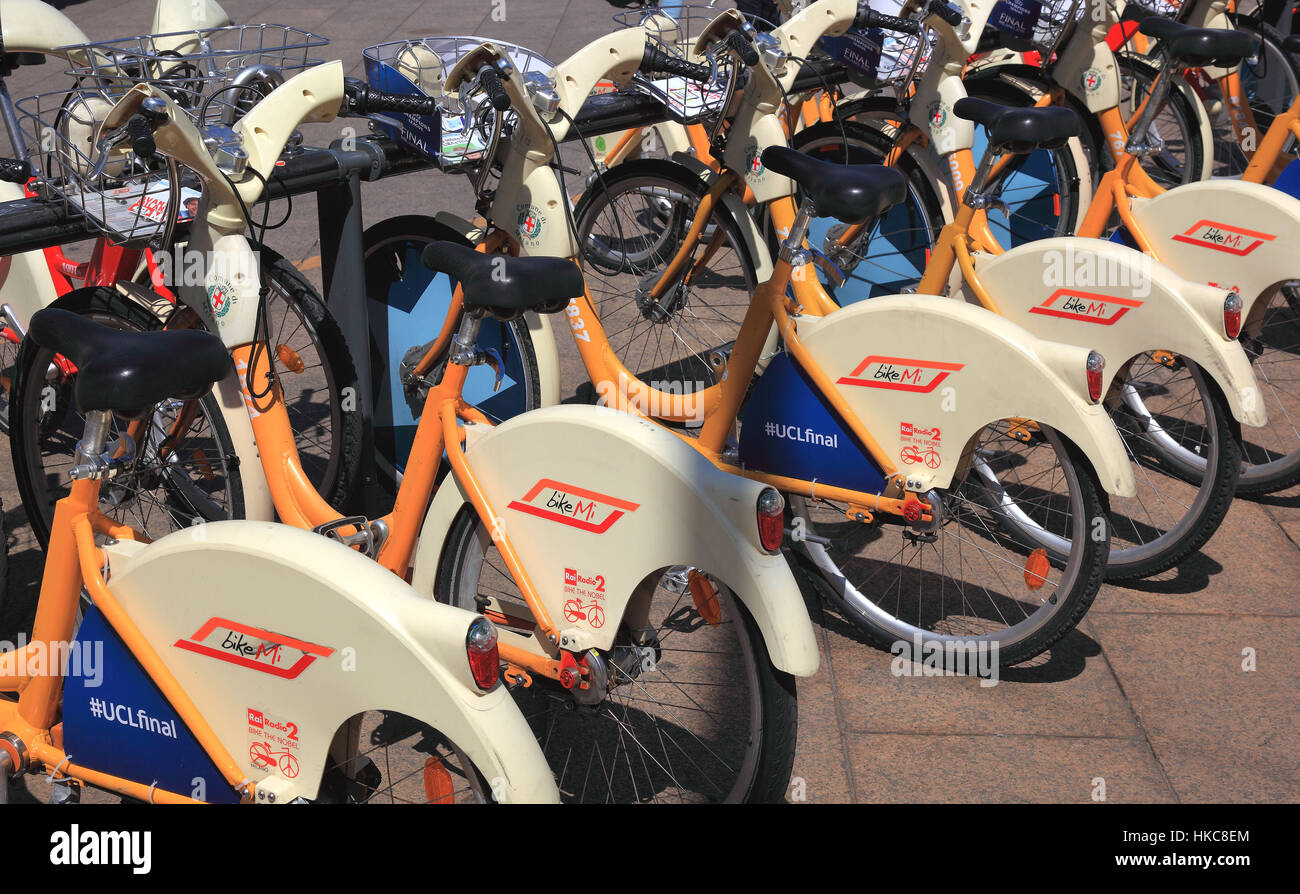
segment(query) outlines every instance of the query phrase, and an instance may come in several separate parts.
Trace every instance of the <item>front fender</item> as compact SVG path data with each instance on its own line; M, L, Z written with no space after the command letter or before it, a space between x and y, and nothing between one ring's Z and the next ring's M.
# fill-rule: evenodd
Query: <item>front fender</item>
M1131 468L1116 430L1103 408L1090 403L1085 396L1086 349L1044 342L1007 319L969 305L936 296L898 295L858 302L822 318L798 318L798 335L816 362L831 379L902 474L917 484L912 490L949 487L971 437L989 423L1008 418L1028 418L1050 426L1072 441L1091 461L1101 484L1111 493L1130 495L1136 490ZM1069 382L1060 370L1076 368L1077 382ZM914 460L920 450L927 462Z
M271 522L225 521L184 529L145 547L127 541L110 548L111 590L249 778L276 792L279 801L315 797L334 734L347 719L372 709L400 712L435 727L466 752L505 801L554 801L559 798L551 773L529 727L503 685L483 694L472 682L464 649L465 633L474 614L419 598L410 587L375 563L329 539ZM291 780L251 763L247 716L252 708L292 722L299 730L299 769ZM235 633L259 646L279 646L236 664L225 642Z
M754 510L762 485L718 470L691 446L653 423L611 409L566 405L533 411L480 434L468 425L467 457L505 533L520 556L546 608L575 651L610 647L628 602L638 584L654 572L681 564L704 569L730 588L755 618L775 666L798 677L815 674L819 658L806 607L784 558L760 551ZM466 498L450 479L437 493L422 529L411 582L419 594L433 594L445 536ZM563 615L565 570L605 578L607 623L595 630L585 619L568 624Z
M1150 240L1161 262L1185 279L1238 291L1244 302L1243 319L1248 318L1251 307L1258 298L1280 282L1300 277L1300 258L1293 256L1295 235L1300 232L1300 200L1271 187L1244 181L1209 181L1178 186L1151 200L1134 200L1134 216Z
M975 270L1003 315L1041 338L1091 347L1107 358L1103 388L1108 391L1121 368L1131 359L1148 351L1165 350L1190 358L1220 385L1234 416L1244 425L1261 426L1267 420L1258 385L1242 346L1223 333L1222 308L1228 291L1189 281L1137 251L1110 241L1063 237L1030 242L999 255L976 255Z

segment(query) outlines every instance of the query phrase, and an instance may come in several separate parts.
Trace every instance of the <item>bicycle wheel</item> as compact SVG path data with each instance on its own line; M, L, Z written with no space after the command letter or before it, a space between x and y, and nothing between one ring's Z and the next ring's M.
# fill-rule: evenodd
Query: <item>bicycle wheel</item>
M235 451L216 399L210 394L197 401L170 400L159 403L151 415L130 429L137 442L135 462L115 478L102 482L100 510L155 539L180 528L207 521L243 517L244 504ZM19 352L13 396L10 441L17 485L34 533L43 548L48 543L55 502L70 491L69 472L85 424L74 403L75 372L67 368L66 361L26 338ZM110 288L93 286L68 293L55 305L114 328L148 331L162 328L164 322L147 309ZM109 440L128 434L128 422L114 416Z
M712 385L715 373L708 356L715 349L728 348L735 339L757 283L755 267L739 223L724 204L715 205L701 237L691 249L684 273L656 300L650 291L682 244L708 185L691 171L674 163L651 159L625 161L592 181L575 206L574 217L593 306L616 356L640 380L670 393L689 394Z
M646 626L635 631L622 623L611 651L586 659L607 682L598 702L580 705L557 682L535 675L531 686L515 688L514 697L540 742L564 800L572 802L643 802L774 801L783 798L793 764L797 725L797 704L793 678L773 667L758 627L740 602L723 586L718 591L719 623L704 620L689 593L685 569L669 569L650 596ZM526 619L528 612L491 538L472 510L460 514L446 543L438 590L439 598L454 605ZM532 637L531 624L497 623L502 640L524 643Z
M960 649L970 644L991 650L999 665L1016 665L1045 651L1078 624L1100 587L1109 550L1104 506L1086 461L1053 430L1020 420L1005 420L986 427L969 444L950 487L933 495L938 514L934 529L921 533L882 513L871 519L854 518L858 508L819 498L791 497L791 508L805 532L797 544L832 603L878 647L897 652L901 642L909 652L916 641L941 647L935 653L949 669L960 670L971 656Z
M367 300L369 304L371 372L378 471L391 489L400 481L423 408L424 386L405 380L402 362L418 360L431 339L441 331L455 286L448 276L433 273L420 260L423 249L434 240L469 244L459 233L429 217L410 215L387 219L367 229L363 235ZM496 422L541 406L541 382L536 354L526 319L508 321L486 320L480 330L479 346L498 351L502 360L502 379L498 384L487 366L472 367L465 386L465 399ZM431 382L440 381L444 365L438 364L429 377Z
M354 362L340 327L310 282L286 259L263 245L258 250L263 277L268 289L266 300L266 334L303 469L314 487L332 506L345 507L357 489L364 420L349 405L349 395L355 395L358 383Z
M1259 22L1250 16L1229 14L1236 29L1252 36L1256 49L1255 53L1240 64L1240 78L1244 97L1225 97L1218 84L1201 76L1199 82L1210 117L1214 136L1214 177L1239 176L1247 166L1254 148L1263 138L1274 118L1286 111L1300 90L1300 65L1282 48L1282 36L1270 25ZM1253 145L1243 145L1233 127L1228 113L1229 107L1235 99L1245 99L1249 104L1256 132L1243 134L1241 139ZM1291 137L1282 150L1288 154L1296 151L1296 141Z
M1165 104L1157 111L1149 133L1160 141L1161 150L1139 159L1143 169L1156 183L1167 189L1185 183L1201 181L1205 176L1207 159L1212 160L1215 152L1214 141L1211 135L1202 129L1202 120L1208 124L1207 110L1190 83L1182 79L1175 79ZM1133 53L1121 53L1114 55L1120 76L1120 110L1127 121L1132 119L1158 76L1160 68L1146 58ZM1110 158L1106 146L1100 148Z
M1159 352L1134 357L1122 379L1117 379L1107 404L1134 468L1138 491L1133 498L1110 498L1111 547L1106 577L1112 580L1140 579L1168 570L1209 541L1224 519L1236 490L1240 457L1229 408L1221 392L1194 362Z
M1268 302L1258 332L1243 332L1241 340L1260 385L1269 420L1264 427L1242 429L1242 470L1238 485L1238 494L1253 496L1275 493L1300 483L1300 391L1295 387L1300 374L1300 289L1293 286L1283 286L1265 298Z
M356 750L345 758L327 764L317 801L325 803L372 804L445 804L492 803L492 792L483 775L462 750L435 729L406 715L383 711L370 711L350 721L344 732L355 737Z

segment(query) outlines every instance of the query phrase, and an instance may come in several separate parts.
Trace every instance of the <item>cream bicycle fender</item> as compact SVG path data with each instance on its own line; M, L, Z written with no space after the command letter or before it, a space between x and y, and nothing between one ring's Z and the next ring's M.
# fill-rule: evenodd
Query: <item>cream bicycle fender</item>
M108 548L112 592L251 781L275 795L277 804L316 796L332 740L347 720L370 709L400 712L437 728L468 755L504 801L554 801L559 798L551 773L528 726L503 685L483 694L474 684L465 655L465 635L474 614L419 598L410 587L375 563L327 538L277 524L228 520L181 530L145 547L126 541ZM250 716L255 711L297 729L296 768L292 775L252 763Z
M1149 200L1133 200L1134 216L1150 240L1161 262L1185 279L1238 291L1243 301L1243 320L1249 320L1252 306L1272 287L1300 274L1300 259L1293 255L1296 235L1300 233L1300 200L1268 186L1235 180L1199 182L1179 186Z
M55 301L58 296L44 252L39 250L34 250L0 258L0 303L9 305L21 325L26 326L32 314ZM21 185L4 182L0 184L0 202L24 199L25 193Z
M964 303L927 295L895 295L858 302L822 318L797 318L799 339L908 480L909 490L947 488L965 459L973 437L989 423L1008 418L1029 418L1050 426L1074 443L1091 463L1101 485L1110 493L1129 496L1135 492L1135 481L1122 443L1105 410L1086 399L1086 349L1043 341L1007 319ZM925 462L914 460L917 440L924 433Z
M1147 351L1166 350L1192 359L1212 377L1223 391L1234 416L1245 425L1261 426L1266 418L1255 377L1241 344L1227 338L1223 330L1223 304L1228 290L1190 282L1131 248L1103 240L1060 237L1029 242L999 255L977 254L975 260L976 273L1003 315L1039 337L1067 343L1083 343L1100 352L1106 359L1102 393L1108 391L1118 372L1134 357Z
M63 13L41 0L3 0L3 44L6 52L25 52L50 53L56 48L89 43L89 38Z
M532 342L536 358L539 376L541 406L549 406L561 403L561 377L558 354L558 348L549 316L528 311L524 317ZM483 237L482 229L450 212L440 211L434 215L438 222L456 231L472 243L479 244Z
M568 649L609 648L639 584L656 572L678 565L694 566L713 575L735 593L757 622L775 666L796 676L811 676L820 662L808 612L783 556L763 553L758 539L754 508L763 486L719 470L688 444L647 420L610 409L565 405L529 412L489 430L467 425L467 456L505 534L509 536ZM463 493L450 481L438 491L422 528L411 583L420 594L433 594L444 541L455 517L466 503ZM594 628L586 618L571 624L564 618L566 572L605 579L607 621Z

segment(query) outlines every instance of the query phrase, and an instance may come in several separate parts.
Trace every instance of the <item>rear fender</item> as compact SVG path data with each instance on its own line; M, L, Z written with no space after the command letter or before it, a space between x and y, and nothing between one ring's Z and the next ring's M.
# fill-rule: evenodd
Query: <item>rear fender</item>
M554 781L531 731L503 685L484 694L474 685L465 652L465 636L474 614L418 598L410 587L375 563L327 538L278 524L238 521L213 523L179 531L146 547L126 541L110 548L110 588L249 779L275 792L279 802L316 796L332 738L346 720L369 709L400 712L435 727L466 752L505 801L556 801ZM292 779L251 763L248 719L252 709L292 722L298 729L299 770ZM268 649L234 663L231 644L242 640Z
M1253 304L1280 282L1300 277L1300 258L1293 254L1295 235L1300 232L1300 200L1271 187L1244 181L1211 181L1182 185L1148 201L1134 201L1134 213L1139 224L1150 239L1160 261L1184 279L1238 291L1244 303L1243 319L1248 318Z
M639 583L657 571L682 564L708 571L737 595L758 623L775 666L790 673L807 677L818 669L818 653L804 602L783 557L765 554L758 545L755 509L762 485L720 471L689 445L651 422L609 409L565 404L524 414L481 434L467 425L467 457L505 533L509 536L548 611L573 651L609 647ZM438 491L422 529L411 582L420 594L433 594L444 540L466 497L450 480ZM605 580L605 621L597 628L584 619L569 623L564 616L566 570Z
M1242 346L1223 333L1223 304L1228 291L1185 280L1164 266L1123 245L1098 239L1056 238L1030 242L999 255L976 255L976 271L1003 315L1044 339L1089 346L1107 359L1103 387L1108 391L1116 375L1133 358L1148 351L1165 350L1190 358L1220 385L1235 417L1244 425L1259 426L1267 420L1257 382Z
M798 318L799 338L908 481L912 491L948 487L961 465L965 446L981 428L1000 419L1025 418L1039 421L1061 432L1088 456L1101 484L1111 493L1130 496L1135 490L1133 475L1118 434L1103 408L1087 401L1084 374L1087 350L1045 343L1009 320L963 303L933 296L901 295L875 298L838 310L824 318ZM1077 382L1068 381L1059 371L1072 365L1078 371Z

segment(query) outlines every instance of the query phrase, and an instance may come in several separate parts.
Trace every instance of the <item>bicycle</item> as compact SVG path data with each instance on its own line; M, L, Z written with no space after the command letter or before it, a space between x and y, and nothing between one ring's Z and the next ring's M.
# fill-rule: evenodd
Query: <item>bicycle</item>
M498 678L495 628L486 618L417 598L409 586L336 542L265 522L221 521L150 542L98 512L99 487L127 466L128 441L109 440L111 416L145 417L159 401L194 398L228 375L229 353L219 339L203 331L132 333L107 328L65 310L48 308L34 314L29 336L78 364L77 400L87 419L70 492L57 505L31 642L0 659L0 689L17 697L0 702L0 786L17 774L44 772L59 786L91 786L149 803L215 803L554 801L559 794L529 728ZM274 746L280 755L273 763L257 759ZM68 662L39 660L42 655L72 656Z
M1172 566L1209 538L1226 512L1235 482L1236 459L1228 403L1194 366L1172 370L1148 360L1131 367L1128 359L1169 347L1149 344L1151 332L1128 322L1097 329L1087 337L1109 357L1120 359L1115 370L1125 377L1119 380L1107 369L1105 388L1113 397L1141 389L1128 400L1141 410L1136 422L1118 418L1135 464L1144 470L1142 497L1112 508L1112 550L1108 574L1116 578L1147 576ZM767 128L756 143L785 138L772 118L732 124L725 144L715 155L726 160L725 172L705 180L687 170L657 162L623 162L587 190L576 211L583 240L625 246L629 234L641 237L640 220L622 204L629 195L634 200L655 189L682 205L684 220L706 221L723 246L708 244L693 229L671 240L657 263L637 267L637 296L675 295L687 288L712 309L729 301L693 284L706 262L710 273L721 263L747 270L760 242L745 214L736 212L726 198L744 184L769 211L776 233L786 233L795 205L776 190L760 193L745 154L734 148L752 143L758 127ZM843 304L920 280L919 293L944 294L950 277L958 274L971 302L1001 312L1042 337L1064 340L1080 338L1075 321L1033 310L1036 304L1068 301L1061 290L1047 289L1031 302L1023 283L1041 281L1052 255L1096 261L1098 270L1121 269L1134 263L1113 247L1076 241L1020 248L1022 264L1013 277L989 277L990 262L981 256L977 273L974 257L936 250L915 252L917 268L910 280L903 264L889 264L899 246L889 241L882 259L876 238L881 224L894 223L903 240L915 224L911 206L898 205L879 219L852 225L818 223L812 228L811 244L826 248L792 285L793 298L805 313L826 314L836 307L826 288ZM1130 298L1110 303L1124 314L1125 301L1170 302L1161 319L1180 319L1177 329L1186 325L1186 349L1216 374L1227 369L1223 390L1235 390L1231 413L1251 412L1250 421L1260 421L1264 415L1242 405L1241 394L1253 384L1234 346L1224 344L1223 295L1216 297L1153 269L1152 278L1162 284L1150 294L1135 295L1137 283L1112 284ZM1145 442L1157 437L1214 456L1214 474L1184 497L1157 471L1145 470L1150 449ZM1042 120L1007 126L1009 139L1037 145L1066 137L1074 123L1055 120L1046 128ZM602 300L617 304L629 290L624 272L615 265L599 263L588 250L587 259L603 276L594 280L602 289ZM825 124L803 130L795 145L812 152L823 138L832 145L828 157L847 160L834 150L854 128ZM826 28L827 20L810 14L771 33L785 40L786 28L803 29L789 39L794 46L810 46ZM780 83L772 86L751 106L747 105L757 83L752 77L737 122L754 107L774 107L783 97ZM1165 400L1160 393L1177 375L1190 382L1194 403L1184 408L1180 394ZM973 211L943 236L943 244L977 230L984 211ZM916 36L919 22L869 13L861 17ZM835 253L838 241L853 246L858 235L871 232L870 247L877 250ZM899 75L903 93L918 67L914 51ZM725 342L736 329L713 324L717 340ZM695 351L694 367L708 369L708 351ZM635 247L647 251L660 237L653 234ZM678 343L690 338L688 318L682 325ZM909 171L909 195L915 195L915 170ZM838 9L839 23L849 20L847 7ZM749 255L730 249L733 244L749 250ZM1120 318L1108 311L1112 324ZM1125 328L1131 336L1117 336Z
M63 469L56 460L77 440L82 422L66 401L76 369L43 352L18 357L26 320L41 306L58 306L130 329L202 326L197 316L175 305L174 282L185 274L185 245L155 238L153 246L93 224L89 230L97 236L89 261L75 263L58 247L14 256L0 284L0 301L5 317L0 343L0 428L9 433L10 389L19 362L57 366L61 374L24 403L30 418L20 423L15 452L16 476L39 542L46 544L53 505L60 493ZM269 291L267 325L281 374L296 384L292 410L294 430L313 480L337 503L345 503L357 487L361 419L343 409L347 389L356 387L356 372L339 327L310 283L287 261L263 244L259 256ZM235 452L219 408L211 401L201 401L186 419L161 408L155 427L173 442L190 440L201 453L177 459L169 450L151 451L138 435L139 467L129 490L124 479L110 489L120 512L130 510L134 523L156 535L191 523L197 518L244 517L246 489L236 470L223 461ZM264 67L254 72L224 71L219 74L170 73L172 89L198 107L205 97L219 93L244 98L266 92L301 63L307 47L323 45L323 37L285 32L287 44L274 60L268 51L257 55ZM59 47L87 42L61 13L36 1L23 19L26 28L9 29L12 58L22 62L24 53L61 54ZM49 132L73 140L81 113L93 114L94 94L77 92L81 105L52 104L44 120L30 120L33 140L26 140L7 90L0 89L0 109L16 151L47 144ZM245 29L224 26L227 15L214 3L203 7L207 20L194 30L151 35L149 48L157 53L175 44L226 48L241 41ZM154 24L185 23L194 29L192 4L160 0ZM131 42L97 44L107 57L82 77L94 76ZM218 99L208 114L233 121L237 104ZM26 184L27 177L19 170L7 172L7 183ZM197 202L198 191L182 188L181 197ZM32 193L12 187L9 198Z

